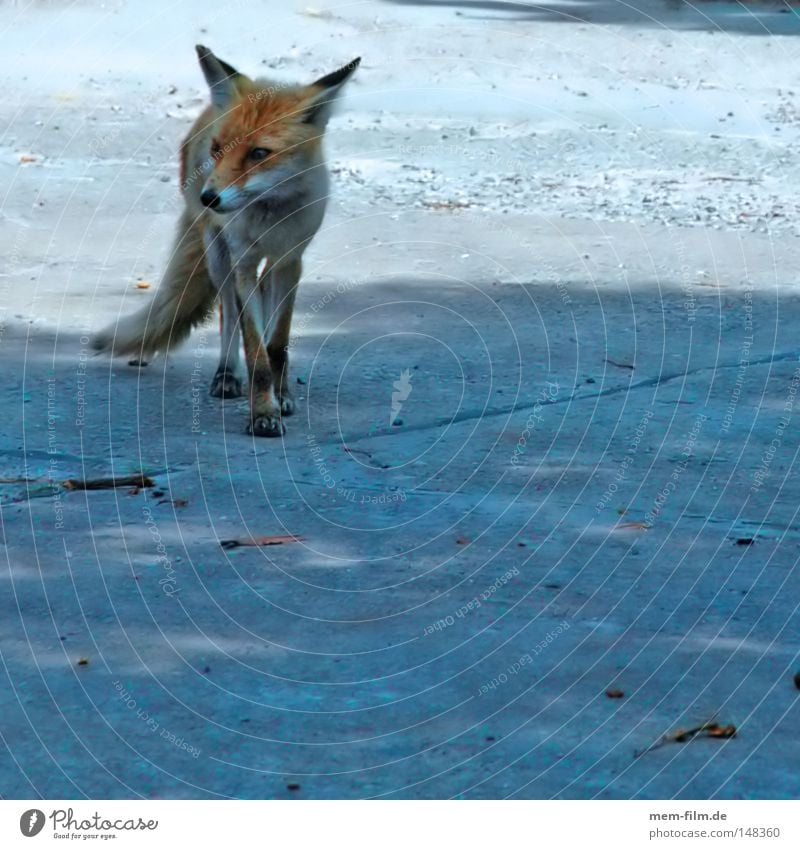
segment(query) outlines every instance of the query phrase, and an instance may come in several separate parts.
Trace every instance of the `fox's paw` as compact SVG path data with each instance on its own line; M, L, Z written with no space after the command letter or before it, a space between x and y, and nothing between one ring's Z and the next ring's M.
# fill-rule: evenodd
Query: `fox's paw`
M261 415L255 417L249 426L247 431L250 435L269 438L280 437L285 433L285 428L280 418L276 416L268 415Z
M291 416L295 411L295 402L291 395L287 393L283 393L280 397L280 405L281 411L284 416Z
M230 370L220 367L217 371L212 380L210 388L210 395L217 398L226 399L240 397L244 394L241 380Z

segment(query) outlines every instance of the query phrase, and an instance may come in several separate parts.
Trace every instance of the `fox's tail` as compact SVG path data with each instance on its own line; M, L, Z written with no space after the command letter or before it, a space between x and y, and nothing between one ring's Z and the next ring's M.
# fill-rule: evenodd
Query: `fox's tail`
M114 355L131 355L143 358L176 346L188 336L193 327L203 322L210 314L217 293L209 275L204 254L202 230L186 209L180 219L169 264L153 299L147 306L100 331L92 337L91 346L98 351L107 351Z

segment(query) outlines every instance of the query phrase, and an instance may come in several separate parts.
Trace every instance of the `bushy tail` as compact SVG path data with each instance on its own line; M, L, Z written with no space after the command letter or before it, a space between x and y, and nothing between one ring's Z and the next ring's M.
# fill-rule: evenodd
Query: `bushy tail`
M187 209L180 219L169 264L152 301L134 314L123 318L94 335L91 344L97 351L106 351L116 356L131 355L145 359L156 353L178 345L189 335L193 327L203 322L210 314L217 292L210 278L205 259L202 231Z

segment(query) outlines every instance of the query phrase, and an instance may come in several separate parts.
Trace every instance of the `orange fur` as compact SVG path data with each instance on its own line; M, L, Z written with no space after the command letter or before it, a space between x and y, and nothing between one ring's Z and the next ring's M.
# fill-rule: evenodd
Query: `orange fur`
M320 133L314 126L302 122L304 104L313 93L312 88L289 92L273 93L259 88L255 83L240 86L240 98L226 113L216 127L214 139L223 151L216 156L213 182L221 189L226 186L243 184L249 176L257 171L270 169L280 165L284 157L302 147L317 148L320 143ZM266 148L273 152L267 159L256 162L247 161L247 155L254 146Z

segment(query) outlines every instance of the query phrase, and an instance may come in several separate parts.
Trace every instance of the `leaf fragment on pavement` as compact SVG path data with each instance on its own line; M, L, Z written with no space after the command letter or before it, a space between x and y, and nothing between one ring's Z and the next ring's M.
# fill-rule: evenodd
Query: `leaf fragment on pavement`
M736 737L737 729L735 725L721 725L712 719L700 725L687 729L678 729L665 735L648 748L634 753L635 758L659 748L668 743L673 742L683 743L688 742L698 736L721 739Z

